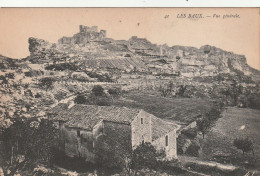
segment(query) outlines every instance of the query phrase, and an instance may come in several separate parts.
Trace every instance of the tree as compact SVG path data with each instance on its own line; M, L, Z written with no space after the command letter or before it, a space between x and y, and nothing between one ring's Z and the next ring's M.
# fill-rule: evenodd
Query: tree
M213 125L213 120L212 122L209 118L203 117L201 118L196 121L197 125L198 132L199 130L202 134L203 136L203 140L205 135L209 130L210 130Z
M223 109L223 103L216 102L215 101L213 106L208 113L207 113L202 117L197 120L196 119L197 126L197 130L201 132L203 136L203 140L205 135L214 125L215 125L216 121L220 118L222 109Z
M92 93L96 96L103 96L105 94L104 91L103 87L99 85L95 85L92 89Z
M115 155L115 151L110 142L110 141L106 135L102 135L98 137L95 143L95 147L94 151L95 155L95 160L99 168L100 169L104 170L105 169L113 167L119 164L117 163L119 162L117 156Z
M167 85L163 87L162 88L161 84L159 90L164 98L165 97L167 96L172 92L173 88L173 83L171 80Z
M40 163L50 165L52 161L53 157L53 149L58 146L58 139L59 135L58 130L54 128L53 123L47 120L41 120L39 121L35 119L26 120L28 119L21 120L19 119L14 122L11 126L3 131L3 150L1 150L1 165L3 166L4 176L12 176L19 170L25 169L25 168L29 169L35 166Z
M213 107L212 107L208 113L206 113L206 117L211 121L212 121L212 123L218 119L219 117L220 119L222 109L223 107L223 106L220 102L219 104L215 103Z
M133 152L133 156L132 165L134 166L131 166L137 170L144 168L148 168L152 169L156 168L157 162L157 158L163 156L161 155L165 155L165 153L158 153L152 144L148 142L144 142L146 143L141 143Z
M121 129L113 128L106 128L106 133L103 134L98 137L95 143L94 154L95 152L95 160L100 169L103 170L103 171L114 167L123 168L126 170L129 176L132 175L132 155L131 134L128 128Z
M94 149L95 157L96 162L99 167L99 169L104 170L115 167L123 168L129 176L136 175L139 170L143 168L148 168L152 169L156 168L158 162L157 160L165 156L165 152L157 152L155 148L149 143L143 143L139 145L136 149L132 150L131 137L131 129L125 128L106 128L106 132L99 136L96 141Z
M163 88L160 84L159 92L160 91L162 96L165 97L168 95L168 89L164 87Z
M234 105L237 105L237 103L239 95L241 95L242 91L242 87L240 84L239 86L237 82L234 78L232 81L234 82L231 84L231 87L229 91L230 93L230 95L234 102Z
M233 144L237 149L242 150L243 154L243 156L245 152L252 151L254 154L253 149L253 141L247 137L245 138L236 138L233 142Z
M44 77L46 78L42 78L40 81L39 86L40 86L44 89L46 90L46 93L48 89L52 89L53 88L53 84L54 80L53 79L49 77Z
M168 85L168 88L170 92L172 91L174 86L172 81L170 81Z
M187 85L183 86L184 85L180 85L177 93L176 94L182 97L183 97L185 92L187 88Z
M114 102L114 98L119 97L121 93L121 89L119 88L110 88L108 91L108 92L111 96L112 100L112 104Z

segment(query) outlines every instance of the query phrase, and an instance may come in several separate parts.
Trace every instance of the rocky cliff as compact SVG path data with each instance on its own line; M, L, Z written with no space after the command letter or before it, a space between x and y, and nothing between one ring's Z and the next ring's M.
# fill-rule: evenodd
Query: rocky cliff
M251 77L254 81L260 81L260 75L259 71L252 68L247 64L245 56L232 53L213 46L207 45L198 48L192 47L178 46L156 45L143 38L131 37L128 41L108 39L103 36L102 38L96 38L96 40L90 40L86 43L83 39L78 42L60 42L56 44L45 41L41 39L31 38L29 40L29 47L30 55L29 60L34 63L43 63L71 61L76 61L88 63L92 60L103 59L107 60L112 59L120 59L120 61L125 60L130 58L137 59L145 65L144 70L150 73L159 74L165 74L163 73L171 74L179 72L181 76L188 77L215 76L222 73L226 73L234 75L243 75ZM135 65L128 64L129 69L134 69ZM87 34L83 28L79 34ZM98 67L98 64L95 64L91 67ZM108 63L107 67L110 67Z

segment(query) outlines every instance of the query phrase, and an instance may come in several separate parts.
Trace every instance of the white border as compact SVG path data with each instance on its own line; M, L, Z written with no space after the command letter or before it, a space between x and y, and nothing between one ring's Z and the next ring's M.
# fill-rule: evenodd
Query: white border
M0 7L260 7L260 0L0 0Z

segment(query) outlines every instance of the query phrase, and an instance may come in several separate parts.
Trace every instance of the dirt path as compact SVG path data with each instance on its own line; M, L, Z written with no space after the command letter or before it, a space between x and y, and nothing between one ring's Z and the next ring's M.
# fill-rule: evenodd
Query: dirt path
M211 176L203 173L201 173L197 172L186 169L183 169L190 173L195 174L199 176Z
M178 159L183 163L195 163L201 165L208 166L213 168L213 167L217 168L221 170L232 171L236 169L237 169L237 167L229 164L223 164L211 161L203 161L195 157L181 156L179 156Z

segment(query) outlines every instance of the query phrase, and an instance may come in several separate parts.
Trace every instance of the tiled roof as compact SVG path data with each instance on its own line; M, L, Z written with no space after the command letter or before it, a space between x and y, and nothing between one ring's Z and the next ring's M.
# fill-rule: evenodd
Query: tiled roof
M72 107L68 109L63 109L66 107L65 104L59 104L55 108L51 109L56 111L61 110L57 116L53 117L53 120L59 120L66 121L65 124L66 126L71 127L80 128L88 130L92 130L97 123L102 120L120 123L130 124L142 109L135 109L123 107L107 106L103 106L87 105L77 104ZM150 114L152 125L152 139L153 141L157 139L175 129L177 130L179 128L176 124L168 122L154 116L154 115Z
M180 127L177 124L171 123L163 120L154 116L151 117L152 133L152 141L153 141L172 131L175 130L176 130Z
M59 113L60 114L53 118L55 120L61 120L66 121L65 125L70 127L74 127L86 129L92 129L96 124L98 121L103 120L121 123L126 123L130 124L135 117L136 117L140 110L138 109L134 109L122 107L108 106L103 106L87 105L77 104L72 107L64 111Z
M68 104L64 103L59 103L59 104L49 110L49 113L54 114L59 114L68 108Z

